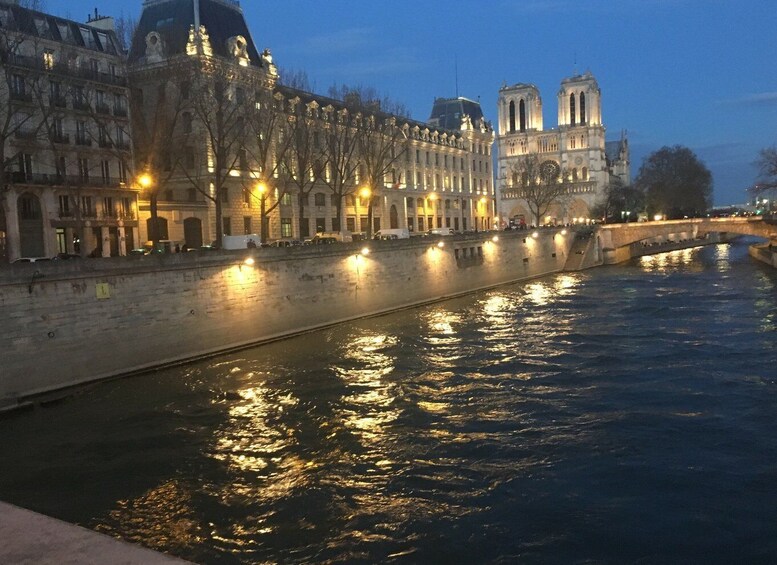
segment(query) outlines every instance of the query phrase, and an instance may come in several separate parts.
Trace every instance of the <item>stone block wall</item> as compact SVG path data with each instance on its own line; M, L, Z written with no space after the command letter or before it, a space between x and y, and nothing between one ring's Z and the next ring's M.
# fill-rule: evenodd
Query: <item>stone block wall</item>
M23 264L0 268L0 307L2 359L0 366L0 407L13 407L33 397L96 380L123 375L254 344L348 320L451 297L476 290L562 270L575 234L542 229L536 239L528 232L493 232L450 237L284 248ZM360 253L365 245L371 250L367 256ZM251 256L255 260L251 266L244 261Z

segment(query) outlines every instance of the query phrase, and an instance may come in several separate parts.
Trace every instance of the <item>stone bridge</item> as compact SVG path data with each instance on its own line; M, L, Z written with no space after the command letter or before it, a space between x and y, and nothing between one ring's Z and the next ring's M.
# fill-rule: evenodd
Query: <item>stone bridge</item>
M726 217L724 218L699 218L679 220L617 224L599 226L596 231L597 243L603 253L604 263L616 263L628 260L632 257L631 249L633 245L646 241L679 242L703 238L708 234L749 235L769 239L777 239L777 223L774 219L766 220L761 217Z

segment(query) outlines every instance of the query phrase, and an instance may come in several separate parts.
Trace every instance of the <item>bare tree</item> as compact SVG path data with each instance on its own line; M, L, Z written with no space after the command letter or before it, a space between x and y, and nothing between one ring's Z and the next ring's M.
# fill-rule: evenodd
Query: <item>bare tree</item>
M305 207L312 189L323 176L325 166L322 152L323 148L321 144L322 133L321 126L317 113L318 107L317 103L312 103L308 105L300 104L295 105L290 115L288 136L291 144L282 156L283 167L288 173L289 184L295 188L298 196L299 214L299 228L300 238L309 234L309 219L305 217Z
M246 173L250 162L258 164L258 175L243 175L243 190L250 196L259 200L260 208L260 242L266 242L269 235L268 215L279 206L283 198L290 191L289 174L290 170L287 166L286 155L293 143L290 125L290 117L285 107L286 101L282 93L274 93L268 89L262 89L257 92L254 107L246 116L246 134L242 137L238 167ZM299 103L299 98L288 102L293 106Z
M304 70L286 69L278 69L279 78L278 83L279 85L305 92L311 92L315 89L315 85L312 85L307 74Z
M43 125L37 100L42 89L42 79L41 64L35 55L36 49L27 49L30 38L8 26L2 26L0 30L0 89L0 98L3 102L0 106L0 204L6 223L9 222L11 210L9 199L12 195L15 182L26 182L32 173L30 164L20 146L12 141L24 141L35 142L40 136ZM19 249L21 244L17 230L7 229L7 251ZM17 257L8 255L7 260L13 260ZM21 54L25 50L33 55Z
M236 83L236 78L230 69L220 69L206 68L208 61L197 61L193 69L190 106L197 120L205 139L205 151L195 151L197 155L205 154L208 162L201 162L193 168L182 166L181 160L177 161L178 167L194 189L214 204L215 213L216 245L221 248L223 232L223 202L227 197L230 177L238 170L242 140L246 133L245 100L241 99L245 94L243 87Z
M552 160L543 160L537 152L523 156L515 161L511 168L512 184L518 187L519 194L527 203L535 225L540 225L542 220L554 204L563 204L568 196L568 186L564 181L565 176L556 162Z
M170 185L176 170L175 164L182 159L186 144L177 142L189 135L187 129L191 127L191 112L185 115L189 87L181 69L181 73L172 73L155 89L147 89L144 95L140 90L133 89L130 94L130 102L134 148L138 169L146 178L147 185L142 187L144 196L149 199L150 215L148 227L148 236L156 250L161 236L158 209L159 196L166 187Z
M358 158L359 137L361 133L361 122L364 116L359 112L353 112L345 108L336 110L330 106L323 110L327 118L324 124L324 153L325 171L320 180L330 189L336 210L337 226L333 226L334 231L341 231L343 224L342 218L343 202L346 196L352 195L357 191L356 178L359 165Z

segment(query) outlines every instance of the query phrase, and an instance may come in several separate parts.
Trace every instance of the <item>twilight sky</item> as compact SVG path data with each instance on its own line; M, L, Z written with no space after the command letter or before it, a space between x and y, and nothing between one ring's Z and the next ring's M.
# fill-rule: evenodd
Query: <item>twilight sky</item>
M562 78L591 70L602 89L602 112L608 140L618 139L621 131L627 129L632 151L632 177L636 176L644 157L661 146L680 144L692 148L714 174L716 205L745 202L745 188L754 182L758 173L753 163L760 148L777 144L777 0L394 0L390 2L362 0L242 0L242 7L258 48L270 47L280 68L306 71L315 92L325 93L332 83L372 86L407 105L415 119L427 120L435 97L455 97L457 59L459 95L480 100L488 120L497 121L496 101L501 84L534 83L541 89L545 128L557 125L557 92ZM103 15L139 16L142 0L47 0L46 11L81 21L98 5Z

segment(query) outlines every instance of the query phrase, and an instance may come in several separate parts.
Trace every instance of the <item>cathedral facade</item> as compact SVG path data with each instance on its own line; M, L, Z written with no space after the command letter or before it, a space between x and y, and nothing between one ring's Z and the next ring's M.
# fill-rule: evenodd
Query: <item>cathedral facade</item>
M585 223L595 220L591 212L612 182L630 183L630 170L628 142L624 134L619 141L607 143L602 119L601 90L593 75L588 72L562 80L558 96L558 127L549 129L544 129L542 100L538 88L532 84L517 84L500 88L498 106L498 155L497 184L500 222L504 225L521 221L533 223L530 207L524 196L525 177L523 164L529 159L535 159L545 167L553 167L558 173L558 182L565 184L564 194L553 202L539 224Z

